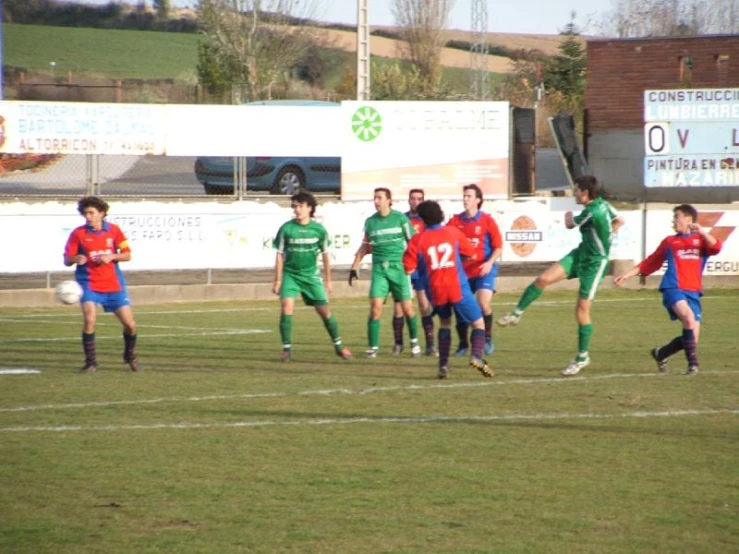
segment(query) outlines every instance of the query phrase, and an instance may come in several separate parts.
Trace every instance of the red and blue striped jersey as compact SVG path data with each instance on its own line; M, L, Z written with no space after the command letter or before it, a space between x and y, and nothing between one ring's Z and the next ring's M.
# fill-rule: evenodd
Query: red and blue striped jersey
M708 257L719 253L723 244L718 240L713 246L709 246L703 236L696 232L688 234L677 234L666 237L652 254L639 264L639 269L642 275L649 275L662 267L663 263L667 262L667 269L660 283L659 289L677 289L693 292L702 292L702 274Z
M421 274L428 277L430 298L432 305L440 306L461 301L463 297L462 282L467 287L467 278L462 265L462 256L471 257L475 255L475 249L465 235L455 227L436 225L426 229L423 233L417 234L412 237L403 256L404 269L408 273L418 270Z
M126 237L117 225L103 221L102 230L96 231L93 227L86 224L76 228L71 233L65 246L64 255L69 256L84 255L87 259L87 263L81 265L77 264L75 272L75 278L82 286L96 292L117 292L125 289L125 281L117 262L102 264L97 261L102 254L112 254L130 251Z
M417 215L412 215L410 211L405 213L409 220L416 233L422 233L425 229L425 224L423 220Z
M479 277L481 265L489 259L495 249L502 248L502 237L498 226L492 216L485 212L479 211L473 217L469 217L463 212L452 217L448 224L460 230L469 239L476 251L475 258L464 261L464 269L468 279Z

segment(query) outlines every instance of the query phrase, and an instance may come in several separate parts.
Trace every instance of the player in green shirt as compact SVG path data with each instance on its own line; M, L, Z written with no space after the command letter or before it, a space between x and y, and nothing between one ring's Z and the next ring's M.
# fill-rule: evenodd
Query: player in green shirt
M579 291L576 309L576 317L578 324L578 354L561 373L566 376L574 376L590 363L589 348L593 330L590 310L599 285L607 272L612 235L624 224L624 220L616 212L600 195L600 185L594 176L580 176L575 181L574 197L577 203L585 207L578 216L569 211L565 215L565 224L568 229L578 227L582 235L581 243L564 257L550 266L525 289L514 310L497 321L499 326L518 325L525 309L541 295L545 287L565 279L579 278Z
M323 322L333 342L336 354L345 360L352 357L351 352L343 346L336 320L329 310L327 292L332 293L330 258L328 251L328 235L324 226L312 219L317 205L313 195L305 191L301 191L291 197L291 204L295 217L281 226L273 242L273 246L277 251L275 265L275 274L273 292L279 295L281 300L280 332L283 345L281 359L285 362L291 361L292 331L292 319L294 311L295 299L299 293L307 305L313 306ZM321 253L325 274L325 288L317 262L317 257Z
M386 188L375 188L374 193L374 201L376 212L366 220L364 228L364 239L356 254L350 270L349 284L358 277L358 269L362 259L369 250L372 255L372 275L369 295L370 299L370 312L368 320L368 349L364 354L369 358L376 358L379 349L380 321L385 300L390 293L394 301L400 303L409 328L412 357L419 357L421 353L418 337L418 324L413 307L410 280L403 267L402 259L407 243L415 231L406 216L400 212L392 209L392 192Z

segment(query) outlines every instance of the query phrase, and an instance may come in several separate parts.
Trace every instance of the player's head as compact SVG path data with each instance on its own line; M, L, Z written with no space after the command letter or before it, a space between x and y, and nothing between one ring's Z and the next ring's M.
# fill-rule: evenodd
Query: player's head
M596 177L591 175L582 175L574 180L576 199L578 203L583 204L593 200L600 195L600 185ZM583 194L587 194L587 199L583 198Z
M423 189L410 189L408 200L411 213L416 214L418 205L425 200L425 195Z
M467 202L472 200L474 198L476 202L476 209L480 210L483 203L483 194L481 188L476 184L470 184L463 187L463 202ZM465 205L465 209L467 209L467 205Z
M698 219L698 212L694 206L687 204L682 204L673 208L673 226L676 232L683 234L691 233L692 229L692 224L696 223Z
M424 201L419 204L417 208L417 214L423 221L425 226L428 227L440 224L444 221L444 214L438 202L431 200L427 201Z
M388 209L392 206L392 194L389 188L382 187L374 188L374 203L377 210L380 211L384 207Z
M317 204L315 197L309 192L305 191L299 191L299 192L291 196L291 204L294 208L298 204L307 204L310 208L310 217L313 218L314 216Z
M77 210L80 214L84 216L87 209L89 208L93 208L102 215L102 219L106 216L109 210L109 204L97 196L85 196L78 201Z

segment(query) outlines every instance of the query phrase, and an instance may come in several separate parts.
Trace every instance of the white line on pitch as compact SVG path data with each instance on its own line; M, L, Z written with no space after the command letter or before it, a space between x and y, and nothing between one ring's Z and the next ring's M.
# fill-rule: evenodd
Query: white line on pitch
M230 428L247 428L273 426L308 426L362 424L366 423L397 424L458 423L484 423L581 419L614 419L695 416L728 415L739 415L739 410L728 409L726 410L696 410L640 411L617 414L578 413L550 414L512 414L496 416L484 416L460 417L456 416L404 417L389 417L329 418L283 421L258 421L199 423L171 423L120 425L102 425L80 426L75 425L55 426L25 426L0 428L0 432L49 432L151 430L170 429L188 430Z
M272 330L258 329L245 329L243 330L211 331L205 331L193 333L168 333L146 334L146 338L159 338L174 337L197 336L239 335L272 333ZM34 342L60 342L79 341L80 337L49 337L47 338L40 337L36 338L24 338L0 340L0 344ZM116 336L96 336L96 339L101 340L115 339L120 340L120 335Z
M380 393L443 389L474 388L497 386L557 383L561 384L630 378L667 378L666 374L654 373L643 374L619 374L573 377L565 379L561 377L470 382L466 383L426 384L416 384L387 387L372 387L353 390L348 388L322 389L293 392L278 392L252 393L233 395L214 395L191 397L162 397L147 399L102 401L78 403L24 406L9 408L0 408L0 412L16 412L61 409L74 409L126 405L151 404L173 402L177 403L186 402L198 402L211 401L313 396L331 396L338 395L359 396ZM724 371L720 372L702 372L701 375L711 376L738 375L739 371Z

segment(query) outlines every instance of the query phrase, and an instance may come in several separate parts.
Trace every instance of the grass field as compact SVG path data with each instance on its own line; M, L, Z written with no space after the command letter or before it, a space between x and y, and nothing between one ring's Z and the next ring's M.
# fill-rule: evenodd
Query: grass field
M705 323L700 348L702 373L684 377L684 356L674 356L669 374L658 374L647 350L677 335L678 325L668 321L655 291L602 291L596 303L593 363L578 377L566 379L558 374L576 349L572 292L549 292L530 308L519 327L496 330L497 352L489 359L498 376L486 381L459 359L452 359L452 379L437 381L435 359L382 356L346 362L334 357L324 329L313 312L303 307L295 316L294 363L280 364L276 303L222 303L136 307L143 373L130 373L120 361L120 327L112 316L101 316L97 330L99 373L82 375L77 309L0 309L0 370L34 368L40 374L0 375L0 548L2 553L470 553L733 553L739 551L739 374L736 335L739 297L735 291L710 291L704 300ZM364 348L366 301L346 300L333 303L347 345L358 355ZM514 296L496 297L498 314L512 307ZM383 323L383 346L391 342L388 310Z

